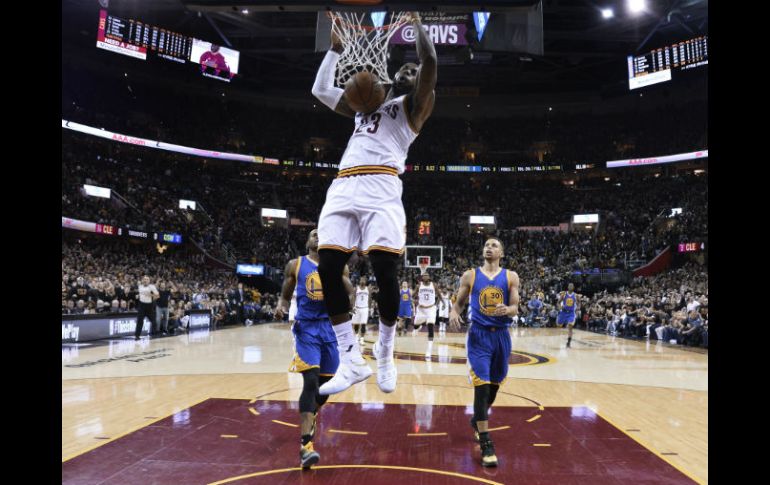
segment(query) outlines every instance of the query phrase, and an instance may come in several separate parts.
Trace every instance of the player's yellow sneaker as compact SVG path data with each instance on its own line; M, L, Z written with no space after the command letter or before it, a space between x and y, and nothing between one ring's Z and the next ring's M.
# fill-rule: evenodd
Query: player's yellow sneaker
M300 453L300 457L301 467L306 470L316 463L320 460L320 455L314 450L312 440L305 445L301 447Z

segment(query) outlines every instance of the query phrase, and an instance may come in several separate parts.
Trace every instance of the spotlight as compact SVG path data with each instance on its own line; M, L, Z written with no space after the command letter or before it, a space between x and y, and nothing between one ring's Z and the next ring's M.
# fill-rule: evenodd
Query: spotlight
M627 4L630 12L635 13L640 13L646 9L646 4L645 0L628 0Z
M614 17L614 13L613 9L609 8L605 8L600 10L603 18L606 19L612 18Z

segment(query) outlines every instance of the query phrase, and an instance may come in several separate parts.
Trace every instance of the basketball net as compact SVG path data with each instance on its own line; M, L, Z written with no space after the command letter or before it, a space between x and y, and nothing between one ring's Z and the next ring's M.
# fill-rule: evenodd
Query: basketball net
M421 276L426 274L427 272L427 268L429 267L430 263L430 258L428 257L420 257L418 263L419 269L420 267Z
M382 27L374 27L362 24L370 12L327 12L332 22L332 30L339 38L343 45L344 49L337 64L336 83L338 87L344 87L346 81L359 72L366 70L376 75L383 84L393 84L387 72L387 48L390 39L400 27L408 22L408 16L406 12L390 12L390 23L383 23Z

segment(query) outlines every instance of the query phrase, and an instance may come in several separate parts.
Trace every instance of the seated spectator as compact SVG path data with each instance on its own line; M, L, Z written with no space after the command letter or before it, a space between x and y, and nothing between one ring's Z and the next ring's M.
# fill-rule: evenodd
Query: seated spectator
M701 342L701 338L703 330L703 322L698 311L694 309L689 312L685 328L681 333L680 337L682 345L689 346L699 346Z

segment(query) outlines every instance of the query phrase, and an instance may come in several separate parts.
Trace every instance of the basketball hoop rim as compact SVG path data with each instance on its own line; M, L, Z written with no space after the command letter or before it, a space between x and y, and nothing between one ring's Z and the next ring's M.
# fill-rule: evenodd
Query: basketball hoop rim
M346 28L356 31L357 30L369 32L379 30L386 31L390 30L395 23L384 24L383 26L379 27L362 25L358 25L351 22L345 19L335 11L327 11L326 14L333 22L335 18L339 19L342 23L346 24ZM400 12L394 12L397 19Z

